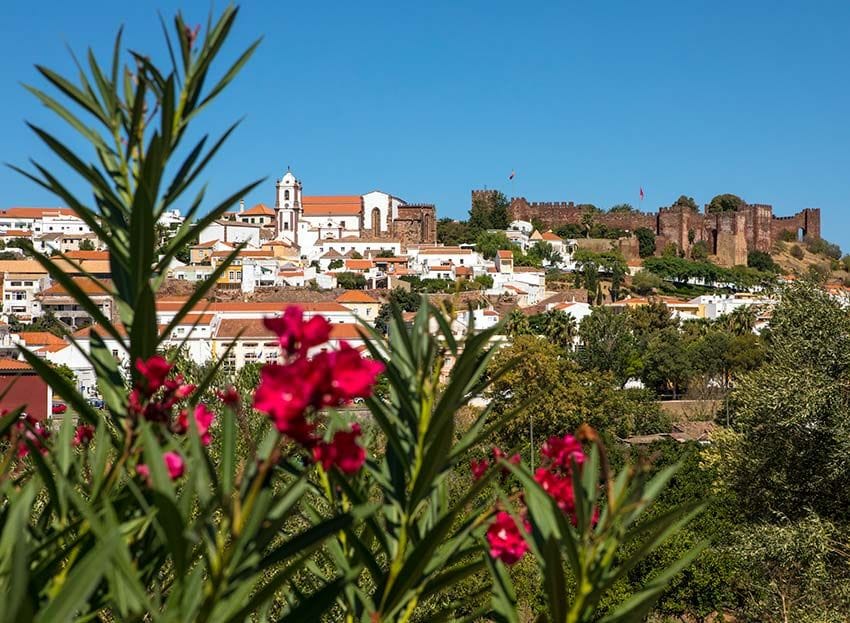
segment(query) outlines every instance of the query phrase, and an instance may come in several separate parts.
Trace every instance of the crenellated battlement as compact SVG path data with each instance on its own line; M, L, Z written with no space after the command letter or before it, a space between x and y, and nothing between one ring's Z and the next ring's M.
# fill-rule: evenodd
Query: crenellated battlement
M774 243L783 237L783 232L790 231L796 236L820 237L820 210L815 208L808 208L790 216L775 216L771 204L744 204L735 211L718 213L699 212L680 205L660 207L657 212L629 212L619 213L593 212L593 222L615 229L633 231L639 228L648 228L655 231L660 249L667 244L673 244L687 253L695 242L704 242L722 263L732 265L746 262L747 252L755 250L770 251ZM508 210L511 220L538 221L552 230L568 224L580 225L588 210L587 206L570 201L548 202L530 202L524 197L512 197ZM472 191L473 199L480 193L491 193L496 191Z

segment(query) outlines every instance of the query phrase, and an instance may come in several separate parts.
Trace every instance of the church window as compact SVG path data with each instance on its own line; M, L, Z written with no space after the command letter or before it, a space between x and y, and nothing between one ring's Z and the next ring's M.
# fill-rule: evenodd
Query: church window
M285 200L289 200L290 198L290 192L287 188L284 193L284 198Z
M289 230L289 224L290 223L286 222L284 224L284 230Z

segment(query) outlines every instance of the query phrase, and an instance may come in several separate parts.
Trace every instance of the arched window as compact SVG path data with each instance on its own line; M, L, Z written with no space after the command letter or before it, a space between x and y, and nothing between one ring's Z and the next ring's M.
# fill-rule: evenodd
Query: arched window
M284 193L284 198L285 200L289 200L290 198L290 192L287 188Z
M371 229L374 234L378 234L380 230L380 210L377 208L373 208L371 215Z

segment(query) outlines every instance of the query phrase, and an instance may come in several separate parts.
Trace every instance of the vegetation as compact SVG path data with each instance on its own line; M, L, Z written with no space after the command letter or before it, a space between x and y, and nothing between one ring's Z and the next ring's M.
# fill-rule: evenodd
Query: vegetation
M672 205L674 207L681 206L689 209L698 213L699 207L694 198L685 195L681 195Z
M714 196L707 207L707 213L715 213L731 211L735 211L747 204L737 195L727 193Z
M656 246L655 239L656 238L655 233L652 229L642 227L635 230L635 236L637 237L639 244L639 254L641 258L650 257L654 255Z
M747 262L747 267L766 273L777 273L781 272L781 268L773 259L770 254L762 251L752 251L748 253Z
M343 271L335 274L338 286L345 289L364 289L366 286L366 277L361 273L347 271Z

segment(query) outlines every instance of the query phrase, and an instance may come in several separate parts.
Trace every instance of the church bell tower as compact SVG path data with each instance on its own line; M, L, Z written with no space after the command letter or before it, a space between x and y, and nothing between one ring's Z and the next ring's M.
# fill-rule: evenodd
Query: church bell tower
M296 245L298 244L297 236L299 220L302 212L301 197L302 186L288 168L286 174L276 183L276 199L275 203L276 219L276 235L277 239L286 241Z

